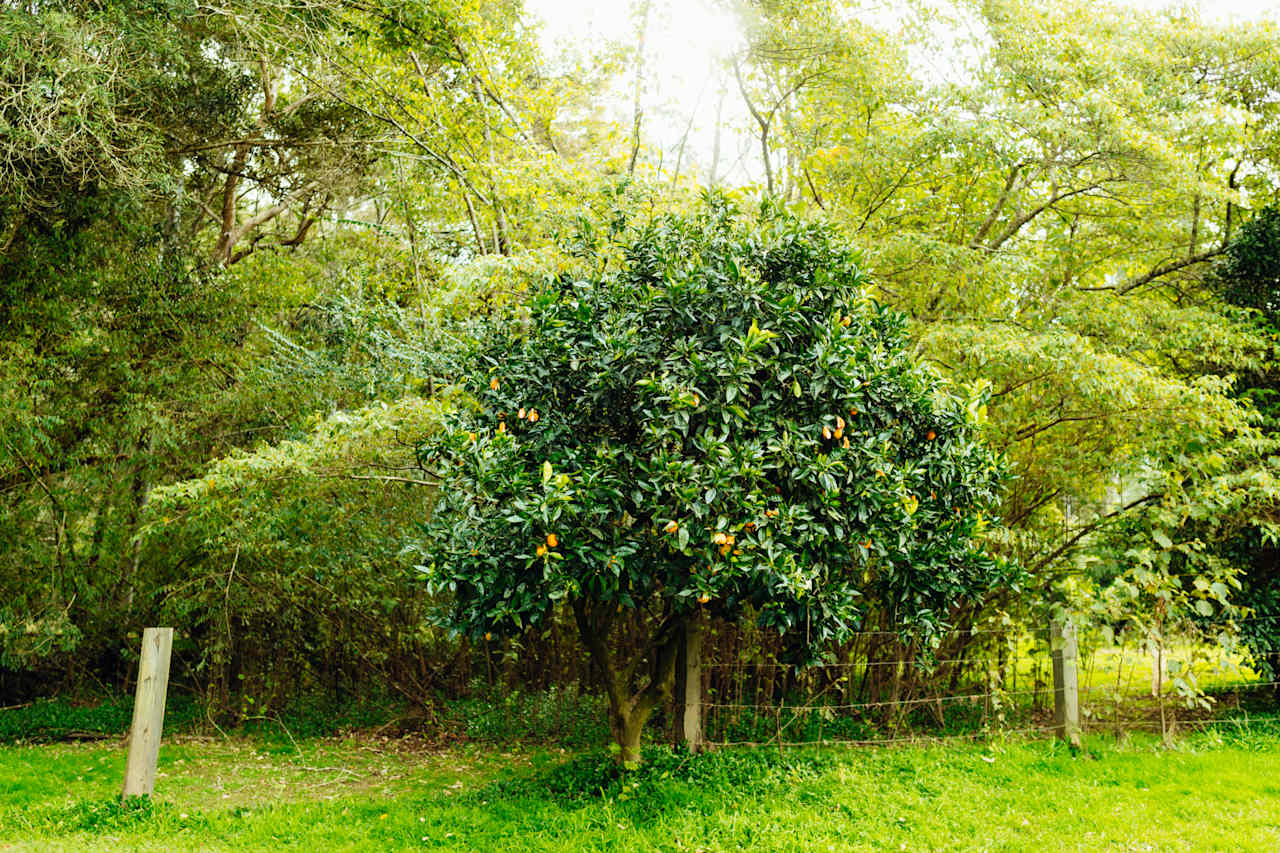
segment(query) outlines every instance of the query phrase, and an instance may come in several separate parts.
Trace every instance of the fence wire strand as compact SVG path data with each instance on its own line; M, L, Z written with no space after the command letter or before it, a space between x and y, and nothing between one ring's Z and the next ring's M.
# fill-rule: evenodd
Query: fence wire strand
M706 741L707 745L715 747L800 747L817 745L824 746L879 746L897 744L922 744L938 742L949 742L1036 733L1046 733L1056 730L1051 726L1031 726L1011 729L1005 728L946 735L912 735L882 738L851 739L825 738L816 741L804 742L780 741L776 739L763 741Z
M871 655L871 659L805 665L768 659L701 662L708 701L701 703L707 745L719 747L834 745L863 746L935 742L1063 732L1062 723L1042 724L1053 717L1059 688L1055 683L1053 642L1045 642L1043 632L1003 626L954 632L948 638L1006 637L1008 654L993 654L990 645L978 649L985 654L931 659L928 652L897 647L898 657L874 660L875 651L892 645L872 642L858 650L856 640L890 637L909 643L911 639L896 631L868 631L855 634L854 654ZM1253 646L1219 650L1228 656L1198 660L1173 654L1178 639L1142 637L1075 654L1081 731L1160 731L1242 725L1239 719L1196 716L1210 712L1211 706L1196 707L1196 700L1210 695L1223 710L1247 693L1280 686L1280 680L1251 680L1258 658L1275 650ZM1280 616L1255 616L1199 625L1200 631L1238 632L1243 624L1280 620ZM937 727L974 727L944 734L926 734L910 714L923 708L934 712ZM928 675L949 667L950 685L964 691L926 695ZM1179 677L1207 686L1190 694L1171 686ZM1160 672L1159 667L1183 657L1181 673ZM905 684L906 698L880 698ZM1226 673L1244 680L1214 684L1213 679ZM972 709L943 715L943 706ZM904 714L861 714L895 708ZM1148 675L1152 676L1152 690L1145 689ZM916 730L900 731L905 722Z

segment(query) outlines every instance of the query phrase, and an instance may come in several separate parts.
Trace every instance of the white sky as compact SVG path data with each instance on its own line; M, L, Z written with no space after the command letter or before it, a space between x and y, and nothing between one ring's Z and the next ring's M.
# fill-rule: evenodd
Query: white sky
M645 47L647 78L642 102L645 106L644 135L650 144L646 160L670 173L674 168L681 137L689 132L680 174L688 175L692 166L707 167L714 142L714 117L722 83L723 60L740 48L742 36L734 17L713 0L652 0ZM588 53L610 41L633 45L639 29L639 1L628 0L525 0L526 9L543 22L543 46L553 55L560 50ZM733 87L724 97L724 118L730 129L722 138L722 160L725 167L749 157L748 141L732 130L746 114ZM630 130L633 74L630 69L621 78L619 91L609 93L608 99L615 103L616 119ZM750 180L749 175L733 174L736 180Z
M689 133L680 173L689 175L691 164L705 181L713 143L717 100L724 89L724 127L721 142L721 175L732 182L759 180L758 155L748 131L750 120L732 79L722 76L722 59L738 49L743 38L732 15L724 11L725 0L652 0L645 50L649 72L644 99L645 111L646 162L671 172L681 137ZM609 42L633 44L638 30L640 0L525 0L526 10L543 23L543 45L552 57L562 51L586 54ZM1280 0L1116 0L1123 4L1146 9L1195 8L1206 21L1223 23L1268 18L1280 21ZM616 120L629 129L631 108L631 73L627 73L624 88L609 95L616 104ZM895 0L864 1L867 17L883 25L891 21L884 13L897 5ZM937 56L920 58L942 76L947 76Z

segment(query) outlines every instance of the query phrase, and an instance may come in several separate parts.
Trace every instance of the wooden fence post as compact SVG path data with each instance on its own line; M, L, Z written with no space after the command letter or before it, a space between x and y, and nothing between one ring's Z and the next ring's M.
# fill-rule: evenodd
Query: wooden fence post
M682 680L683 692L679 698L683 707L680 722L680 738L692 752L700 751L704 746L702 723L702 648L703 623L699 617L695 616L687 623L685 631Z
M1055 713L1055 730L1058 737L1068 743L1073 750L1081 748L1078 684L1078 654L1075 627L1071 620L1052 621L1050 635L1054 677Z
M144 632L122 797L151 796L154 789L159 747L162 733L173 632L173 628L147 628Z

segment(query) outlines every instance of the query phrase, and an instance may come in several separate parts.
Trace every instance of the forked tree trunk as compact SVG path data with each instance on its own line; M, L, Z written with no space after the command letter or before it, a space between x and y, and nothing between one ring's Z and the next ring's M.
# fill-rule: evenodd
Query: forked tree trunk
M621 765L629 768L638 765L641 760L641 738L645 725L654 708L616 708L610 703L610 728L615 745L619 748L618 760Z
M655 652L657 658L652 665L655 671L644 688L632 694L626 687L626 673L613 669L605 669L610 682L608 691L610 728L614 743L618 748L617 760L623 767L632 768L639 764L642 733L646 724L658 706L671 697L675 673L676 641L671 640Z
M574 611L582 641L604 678L609 705L608 713L611 733L617 752L618 764L633 769L641 760L640 746L644 727L656 708L671 697L679 647L684 637L684 621L669 617L649 638L648 648L637 653L637 657L624 663L618 660L609 646L613 615L608 607L594 609L587 601L574 602ZM633 691L631 685L641 654L649 658L649 675L643 686Z

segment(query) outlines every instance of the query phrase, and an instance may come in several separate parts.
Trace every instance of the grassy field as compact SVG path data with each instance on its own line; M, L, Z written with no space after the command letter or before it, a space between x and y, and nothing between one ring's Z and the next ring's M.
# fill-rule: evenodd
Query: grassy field
M182 739L163 748L155 805L129 808L115 803L125 760L120 742L0 747L0 851L384 850L834 850L1280 850L1280 728L1273 723L1186 736L1169 750L1147 737L1091 739L1078 757L1049 741L1004 741L854 750L726 751L701 757L657 750L644 770L620 781L603 755L469 747L434 750L414 741L366 736L293 742L257 739Z

